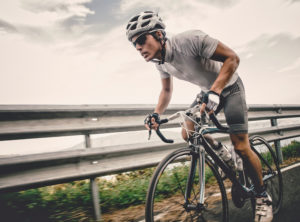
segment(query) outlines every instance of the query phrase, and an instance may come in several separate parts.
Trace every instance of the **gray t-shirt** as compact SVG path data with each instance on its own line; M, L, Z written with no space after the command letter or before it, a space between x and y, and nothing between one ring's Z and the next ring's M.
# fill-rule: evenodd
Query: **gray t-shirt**
M206 91L209 90L216 79L219 73L223 63L209 59L215 51L218 44L218 40L212 38L203 32L199 30L191 30L176 35L174 36L166 42L166 52L165 63L160 65L156 63L156 66L160 73L162 78L169 78L171 75L183 80L190 82L199 86L202 90ZM239 73L235 72L225 87L232 85L238 78L238 74Z

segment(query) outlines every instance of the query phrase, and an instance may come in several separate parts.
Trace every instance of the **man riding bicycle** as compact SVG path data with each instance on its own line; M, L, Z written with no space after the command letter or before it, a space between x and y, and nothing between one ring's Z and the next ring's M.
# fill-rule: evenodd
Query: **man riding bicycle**
M261 165L259 160L255 153L250 148L248 137L248 129L247 108L243 83L236 71L239 64L239 58L234 51L216 39L199 30L190 30L176 35L169 39L166 36L165 30L165 25L157 13L149 11L145 11L131 18L126 28L126 33L128 39L144 58L147 61L153 61L160 73L162 86L158 102L152 115L145 121L151 121L155 130L159 126L156 122L167 107L170 101L172 93L172 78L173 76L200 86L205 98L200 111L202 114L206 109L210 112L219 112L223 107L226 120L230 130L230 137L236 151L247 165L257 193L256 200L256 204L255 221L272 221L273 216L272 209L272 202L271 197L267 194L266 189L263 183ZM186 120L186 125L189 130L193 130L194 126L192 121ZM188 135L183 128L182 133L183 138L187 141ZM144 126L149 130L148 124ZM197 101L193 101L193 107Z

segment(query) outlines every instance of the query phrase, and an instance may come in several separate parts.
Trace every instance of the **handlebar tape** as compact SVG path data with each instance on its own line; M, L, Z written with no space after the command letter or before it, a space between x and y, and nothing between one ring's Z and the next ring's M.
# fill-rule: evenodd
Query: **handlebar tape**
M163 124L168 122L168 119L163 119L159 121L159 124Z
M161 132L159 128L159 126L156 131L157 134L162 141L166 143L174 143L174 140L172 140L165 138L165 137ZM159 124L163 124L168 122L168 119L163 119L158 122Z
M163 134L160 132L159 128L157 128L156 132L157 134L163 142L168 143L174 143L174 140L170 140L165 138Z

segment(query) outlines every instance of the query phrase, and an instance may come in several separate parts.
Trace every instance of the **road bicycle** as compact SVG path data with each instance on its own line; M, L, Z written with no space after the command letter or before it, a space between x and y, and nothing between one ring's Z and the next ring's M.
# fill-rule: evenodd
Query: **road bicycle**
M160 120L159 123L161 125L180 117L182 118L181 124L184 128L184 119L189 119L195 123L195 130L189 133L188 148L181 148L174 151L165 157L159 164L155 170L149 185L146 200L145 217L147 222L160 221L221 221L225 222L229 221L229 217L228 196L232 201L236 207L241 208L247 203L250 207L252 216L254 216L255 204L255 197L256 193L252 182L249 176L246 164L243 164L243 170L235 170L219 157L212 147L207 138L207 135L218 133L229 134L229 128L221 124L214 114L210 114L209 117L214 126L210 124L206 124L205 116L199 114L200 106L199 104L185 111L179 111L165 119ZM272 198L273 214L277 213L282 203L283 193L282 175L280 169L278 160L272 148L266 140L260 136L254 135L249 138L251 148L257 155L261 161L263 174L263 180L267 187L267 191ZM159 128L155 131L162 141L169 143L174 142L164 137ZM222 170L228 179L224 179L219 175Z

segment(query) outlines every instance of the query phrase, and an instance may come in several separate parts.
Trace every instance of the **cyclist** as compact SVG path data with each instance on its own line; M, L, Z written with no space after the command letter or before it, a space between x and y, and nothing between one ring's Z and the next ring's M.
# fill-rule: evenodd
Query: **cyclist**
M155 130L159 126L156 122L167 107L170 101L172 93L172 78L173 76L191 83L198 85L205 94L206 101L202 105L200 110L203 114L205 108L213 112L218 112L223 108L227 123L230 130L230 137L236 152L240 154L249 169L251 178L253 180L257 194L256 203L255 221L272 221L273 216L272 209L272 202L271 198L267 193L262 178L262 169L259 159L250 147L248 139L248 131L247 108L243 83L236 70L239 64L239 58L234 51L216 39L199 30L190 30L176 35L169 39L166 36L165 25L157 13L150 11L144 11L131 18L126 28L126 33L127 37L145 60L154 62L160 74L162 87L158 102L152 115L144 121L151 121ZM194 126L191 121L185 120L189 130L192 130ZM187 140L187 133L183 130L182 135L185 140ZM145 122L145 126L149 130L147 122ZM195 100L192 105L196 104Z

